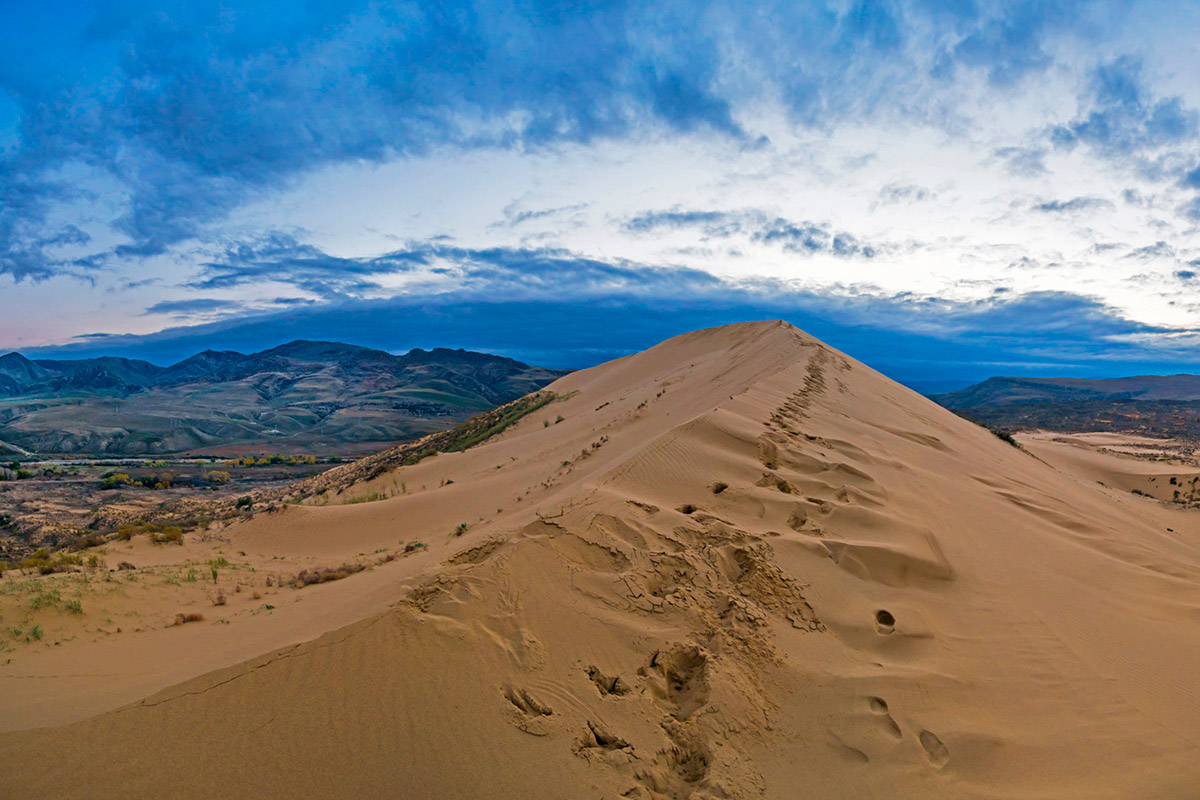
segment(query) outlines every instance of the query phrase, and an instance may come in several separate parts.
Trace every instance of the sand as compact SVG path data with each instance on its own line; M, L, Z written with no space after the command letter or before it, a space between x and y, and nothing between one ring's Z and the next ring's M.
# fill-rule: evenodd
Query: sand
M133 541L104 555L140 566L69 589L84 599L83 615L54 609L42 641L13 647L0 673L0 797L295 798L1183 798L1200 797L1200 539L1197 512L1131 494L996 438L784 323L766 321L700 331L560 380L549 388L563 397L481 446L385 474L352 492L392 496L372 503L288 508L176 546ZM348 561L374 565L343 580L299 589L278 584L299 569ZM230 562L213 582L166 579L219 554ZM175 612L204 613L200 622L171 626ZM213 586L227 591L227 604L212 606Z

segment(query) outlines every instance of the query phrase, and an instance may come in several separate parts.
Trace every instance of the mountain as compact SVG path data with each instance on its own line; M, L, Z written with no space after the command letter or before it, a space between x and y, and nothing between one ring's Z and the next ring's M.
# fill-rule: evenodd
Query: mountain
M50 381L52 373L18 353L13 352L0 356L0 396L20 393L27 387L43 384Z
M234 351L220 351L206 350L168 367L159 374L157 382L161 385L174 385L204 380L215 381L229 380L237 368L254 362L254 358ZM244 373L238 377L245 377Z
M930 395L932 400L962 415L991 427L1009 429L1036 428L1060 431L1117 431L1162 436L1200 438L1200 376L1187 374L1164 376L1141 376L1107 379L1037 378L994 377L956 392Z
M958 391L930 396L937 402L951 409L1001 406L1029 402L1071 402L1105 400L1164 400L1187 401L1200 400L1200 375L1180 374L1167 376L1142 376L1107 379L1034 378L995 377Z
M1200 646L1200 526L1193 512L1099 485L1024 452L782 322L732 325L677 337L642 353L562 377L546 388L557 397L470 449L400 461L366 481L282 504L259 494L239 519L168 545L138 534L97 554L116 582L22 575L0 599L6 626L41 625L37 642L11 638L0 680L0 796L31 798L140 796L255 798L330 797L667 799L898 798L1121 800L1193 797L1200 782L1200 700L1194 669ZM28 599L56 578L79 610L39 607Z
M251 355L228 351L205 351L166 368L135 360L109 357L77 360L28 360L16 352L0 357L0 441L40 453L160 454L225 448L309 452L343 452L348 447L364 450L449 427L473 413L498 405L541 387L565 372L534 367L507 358L458 350L413 351L403 355L334 342L297 341Z

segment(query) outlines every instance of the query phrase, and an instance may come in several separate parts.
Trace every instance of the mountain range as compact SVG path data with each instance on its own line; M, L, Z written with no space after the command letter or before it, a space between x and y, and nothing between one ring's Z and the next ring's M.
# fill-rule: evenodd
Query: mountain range
M471 415L532 392L566 372L530 366L508 358L458 349L413 350L403 355L336 342L296 341L258 353L207 350L168 367L133 359L106 357L75 360L29 359L15 352L0 356L0 450L52 453L158 454L236 448L321 452L360 451L442 429Z
M1163 376L1156 375L1101 379L994 377L956 392L929 395L935 402L968 418L994 428L1017 429L1035 428L1060 431L1120 431L1162 436L1200 437L1200 375L1178 374Z

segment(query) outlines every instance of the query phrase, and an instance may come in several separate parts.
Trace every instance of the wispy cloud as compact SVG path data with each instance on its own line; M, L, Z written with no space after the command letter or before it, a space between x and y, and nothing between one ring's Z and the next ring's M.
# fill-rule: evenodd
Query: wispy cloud
M163 314L188 317L211 314L215 312L229 312L244 308L241 302L211 298L193 298L183 300L161 301L152 305L144 311L142 315Z
M750 241L768 245L776 245L790 253L807 255L825 253L841 257L874 258L887 244L865 242L852 233L836 230L828 222L812 221L795 221L753 210L729 211L694 210L675 208L667 210L644 211L622 221L621 226L628 233L647 234L664 229L696 229L705 238L728 238L744 234Z
M1036 211L1051 213L1067 213L1083 211L1092 211L1098 209L1109 209L1114 208L1113 203L1102 198L1092 197L1077 197L1066 200L1058 200L1046 201L1034 204L1032 208Z

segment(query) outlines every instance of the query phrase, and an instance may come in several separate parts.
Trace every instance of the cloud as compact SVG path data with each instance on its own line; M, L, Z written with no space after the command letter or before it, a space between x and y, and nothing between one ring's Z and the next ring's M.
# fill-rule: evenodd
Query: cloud
M648 234L661 229L699 228L706 236L720 237L724 238L742 232L746 226L761 216L753 212L740 212L688 210L677 207L669 210L643 211L621 222L621 227L627 232L638 234Z
M886 205L891 205L905 203L916 203L931 200L934 196L930 190L924 187L910 184L899 184L893 183L880 188L878 203Z
M504 219L492 224L489 228L514 228L528 222L548 220L556 218L576 216L590 207L591 203L579 203L550 208L534 209L523 209L518 202L514 201L506 206L503 210Z
M1109 201L1102 198L1080 196L1064 201L1046 201L1034 205L1033 210L1050 213L1069 213L1101 209L1111 209L1115 206Z
M627 232L638 234L649 234L659 230L697 229L703 238L729 238L743 234L754 242L780 246L784 251L806 255L823 253L841 257L873 258L888 245L864 242L849 232L834 230L828 223L813 221L794 221L755 210L729 211L688 210L677 207L669 210L644 211L623 220L620 227Z
M1150 260L1162 258L1174 258L1176 253L1175 248L1164 241L1159 241L1151 245L1148 245L1133 249L1124 257L1128 259L1143 260Z
M1167 145L1179 145L1196 137L1198 114L1184 107L1182 98L1178 96L1155 98L1145 83L1142 60L1127 55L1099 65L1092 72L1089 87L1090 111L1074 120L1051 131L1051 140L1056 146L1069 148L1082 143L1109 157L1118 158L1141 154L1145 151Z
M512 148L527 152L604 140L686 134L718 137L750 149L766 141L747 122L765 102L779 103L794 124L827 129L844 120L901 119L939 126L959 125L962 95L946 87L955 75L984 75L992 84L1008 86L1051 66L1056 36L1091 37L1095 19L1121 20L1121 3L1086 5L1065 0L1000 4L865 0L839 5L762 0L755 15L719 0L584 4L476 2L398 5L355 0L340 3L231 0L221 4L175 4L167 8L135 0L117 0L64 10L52 4L28 4L0 36L0 94L4 99L0 192L0 271L18 279L36 279L164 253L181 242L209 235L233 208L294 184L297 178L329 165L370 163L479 148ZM1118 78L1132 66L1120 61L1096 80L1097 112L1063 129L1076 140L1115 141L1114 129L1178 140L1195 122L1176 100L1130 102ZM110 234L88 260L63 250L55 211L70 207L73 187L87 184L100 193L92 199ZM1145 119L1120 127L1116 115L1132 108Z
M155 314L167 314L179 316L188 316L209 314L213 312L226 312L240 310L243 306L242 302L210 298L195 298L191 299L158 302L148 308L143 312L143 316Z
M1047 172L1044 161L1046 150L1041 148L1009 146L996 149L994 155L1004 161L1006 172L1017 177L1037 177Z
M1180 205L1177 210L1184 217L1194 222L1200 222L1200 195Z
M532 297L565 290L580 298L601 292L626 291L634 295L646 291L695 291L720 284L716 277L701 270L678 267L666 268L619 259L605 260L591 258L560 248L497 247L470 248L453 245L441 239L409 242L405 247L378 256L351 258L333 256L310 244L301 243L290 234L276 233L227 247L220 257L204 263L198 277L184 285L189 289L210 290L265 283L286 284L329 301L374 294L401 293L417 296L433 296L451 291L485 288L489 297ZM384 292L383 279L399 276L411 279L403 289L392 287Z
M395 252L372 258L345 258L333 256L313 246L299 242L290 233L272 232L256 239L231 245L220 256L202 264L200 276L184 285L190 288L205 290L224 289L251 283L274 282L289 284L324 297L358 294L381 288L370 276L407 271L424 262L424 256L419 253Z
M984 72L989 82L996 86L1009 86L1032 72L1041 71L1052 63L1051 55L1045 49L1046 36L1075 22L1082 4L1075 2L1026 2L1006 5L995 17L981 19L974 29L941 55L938 69L943 75L954 66L975 68ZM979 15L982 7L973 3L963 3L965 8Z

